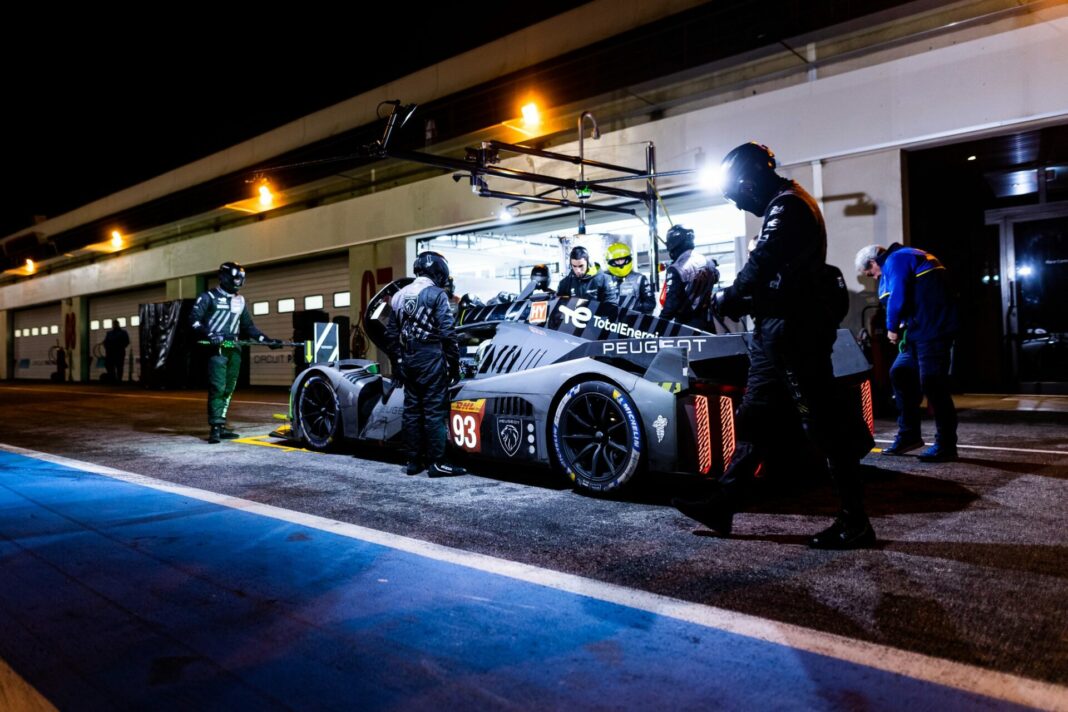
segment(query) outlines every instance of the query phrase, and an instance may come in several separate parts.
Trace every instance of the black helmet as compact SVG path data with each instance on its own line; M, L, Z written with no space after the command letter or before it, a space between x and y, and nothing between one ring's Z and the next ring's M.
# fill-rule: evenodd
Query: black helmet
M530 275L530 280L536 283L537 287L544 290L548 287L550 280L550 273L546 264L539 264L532 267Z
M235 262L227 262L220 265L218 274L220 287L231 294L236 294L245 282L245 271L242 265Z
M685 252L694 248L694 231L681 225L674 225L669 229L666 239L666 244L670 255L673 260L676 259Z
M724 197L740 209L761 217L782 180L775 172L777 163L773 152L765 146L754 142L750 142L736 147L725 156L721 164L721 171L723 178L722 188Z
M439 253L431 251L427 251L419 254L413 264L413 271L416 276L426 276L438 287L444 288L450 275L448 263L444 256Z

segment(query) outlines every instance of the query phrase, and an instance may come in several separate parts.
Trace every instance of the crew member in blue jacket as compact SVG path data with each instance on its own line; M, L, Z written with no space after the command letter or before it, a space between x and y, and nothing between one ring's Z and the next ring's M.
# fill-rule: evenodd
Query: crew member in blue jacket
M936 426L935 443L920 454L920 460L933 462L957 460L957 415L950 391L949 375L953 340L958 328L957 313L948 288L945 268L935 256L922 250L895 243L888 248L878 245L867 246L857 253L856 264L858 274L878 279L878 294L886 310L888 339L900 349L890 372L899 414L897 435L893 443L882 451L887 455L899 455L923 446L920 425L920 404L925 394L934 411Z

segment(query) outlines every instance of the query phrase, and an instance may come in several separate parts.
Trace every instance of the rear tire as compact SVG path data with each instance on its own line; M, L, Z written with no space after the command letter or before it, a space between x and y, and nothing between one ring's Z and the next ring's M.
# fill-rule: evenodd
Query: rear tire
M559 400L555 408L552 429L553 453L568 477L578 489L593 493L605 493L617 490L632 481L640 470L644 446L643 432L638 410L629 395L614 385L600 380L593 380L574 385Z

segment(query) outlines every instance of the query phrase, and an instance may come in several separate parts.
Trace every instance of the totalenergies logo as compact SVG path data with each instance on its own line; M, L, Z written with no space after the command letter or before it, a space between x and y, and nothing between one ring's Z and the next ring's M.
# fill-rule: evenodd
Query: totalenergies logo
M582 306L575 309L571 309L565 305L560 305L558 308L563 317L565 322L573 326L578 329L584 329L589 321L593 316L592 312L588 307Z

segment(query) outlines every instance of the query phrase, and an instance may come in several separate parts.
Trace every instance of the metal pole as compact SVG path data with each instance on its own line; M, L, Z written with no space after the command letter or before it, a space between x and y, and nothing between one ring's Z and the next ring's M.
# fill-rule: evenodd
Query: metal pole
M578 120L579 148L580 185L583 192L579 194L580 201L578 234L582 235L586 234L585 205L586 196L585 195L586 188L584 171L585 167L584 148L584 122L588 117L593 125L593 133L592 137L596 140L600 138L600 134L596 120L590 112L586 111L581 114Z
M580 184L585 184L584 173L585 164L584 161L584 137L583 124L586 114L584 113L578 118L579 150ZM586 232L585 211L585 199L583 195L579 194L580 203L578 229L578 234L583 236Z
M657 220L658 210L656 188L656 170L655 147L653 142L648 142L646 149L646 173L649 177L646 184L646 203L648 211L648 219L650 243L650 281L654 294L659 299L659 254Z

